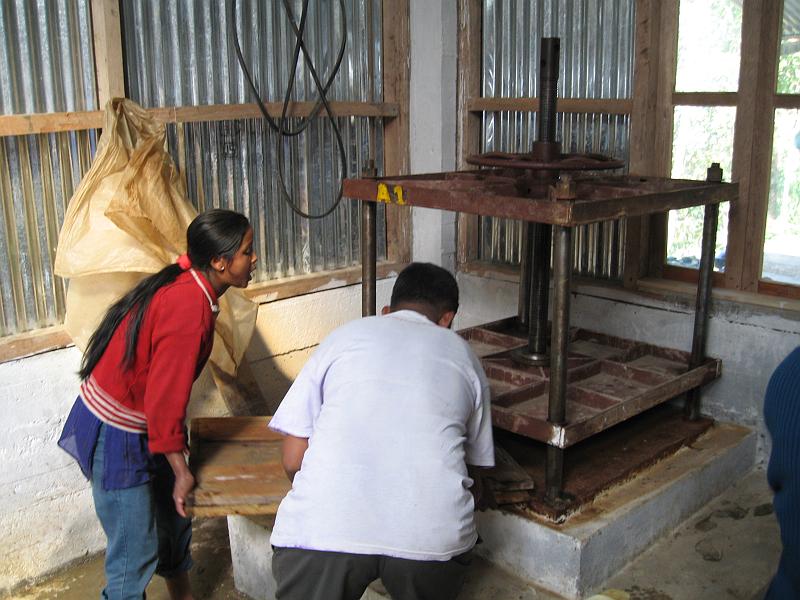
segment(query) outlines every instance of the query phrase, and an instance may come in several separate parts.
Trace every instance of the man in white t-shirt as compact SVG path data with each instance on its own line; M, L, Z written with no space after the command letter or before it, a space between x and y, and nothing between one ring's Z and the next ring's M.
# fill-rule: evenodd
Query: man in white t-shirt
M270 427L286 435L283 445L283 464L294 486L279 507L271 541L275 549L272 563L279 600L358 600L371 581L379 578L395 600L450 599L458 595L477 535L473 517L480 478L472 467L492 467L494 462L488 383L479 361L466 342L449 329L458 307L458 288L452 274L434 264L412 263L399 276L392 291L391 306L383 308L382 315L356 320L337 329L323 341L298 376L271 421Z

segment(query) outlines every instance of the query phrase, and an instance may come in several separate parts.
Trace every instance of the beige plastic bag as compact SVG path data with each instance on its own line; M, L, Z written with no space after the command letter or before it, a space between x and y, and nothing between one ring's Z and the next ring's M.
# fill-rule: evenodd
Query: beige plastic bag
M134 102L124 99L113 99L106 106L104 126L93 163L70 201L60 234L55 263L55 273L69 280L66 307L65 327L78 348L85 350L88 340L108 308L145 276L159 271L186 250L186 228L197 213L187 198L184 185L171 158L165 149L165 127ZM230 288L220 300L220 313L216 322L215 341L210 361L228 374L234 374L253 333L257 307L238 290Z

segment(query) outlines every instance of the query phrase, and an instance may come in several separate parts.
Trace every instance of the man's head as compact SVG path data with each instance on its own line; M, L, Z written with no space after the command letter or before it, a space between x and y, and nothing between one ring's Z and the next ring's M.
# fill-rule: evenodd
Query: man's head
M382 314L406 309L413 310L422 314L438 325L449 328L458 308L459 296L458 287L454 276L443 268L431 263L411 263L400 273L393 288L390 306L383 309Z

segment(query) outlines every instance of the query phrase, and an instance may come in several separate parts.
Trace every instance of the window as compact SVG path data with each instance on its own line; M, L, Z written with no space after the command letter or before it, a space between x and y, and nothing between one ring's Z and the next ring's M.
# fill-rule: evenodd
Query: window
M766 280L800 285L800 109L776 109L775 116L772 163L770 173L770 184L763 263L761 277Z
M672 163L671 178L705 180L707 169L713 162L720 163L725 180L730 180L733 149L733 139L736 109L732 107L676 106L674 112ZM670 212L668 232L667 263L692 268L699 268L704 215L704 206L697 206ZM721 203L717 230L715 256L715 270L724 271L729 204Z
M800 285L800 108L775 108L768 206L761 278L767 281ZM796 0L787 0L784 7L778 64L777 86L778 100L783 100L788 94L800 94L800 3Z
M742 21L742 0L681 0L679 10L677 67L675 87L675 92L734 92L738 91Z
M679 5L678 40L674 91L671 98L674 111L672 134L672 177L699 176L708 162L721 162L727 180L739 181L740 191L737 209L728 220L728 207L721 207L717 241L715 268L726 273L715 284L748 291L800 297L800 273L800 181L797 176L800 159L800 4L798 0L770 3L744 3L732 0L681 0ZM693 209L670 213L666 250L667 265L696 268L700 257L695 239L702 226L702 210ZM686 272L665 271L666 276L686 278ZM706 23L715 23L712 31Z
M716 92L737 92L739 79L742 19L741 3L733 0L681 0L679 11L677 63L675 91L681 93L695 93L688 98L679 96L675 101L671 177L704 180L707 168L714 162L720 163L725 181L731 181L734 129L736 117L736 107L716 105L720 98L710 95ZM693 268L699 268L704 208L700 206L669 213L667 264ZM716 239L715 270L724 270L727 233L728 202L721 205ZM682 104L701 101L703 105ZM708 23L714 23L712 36Z

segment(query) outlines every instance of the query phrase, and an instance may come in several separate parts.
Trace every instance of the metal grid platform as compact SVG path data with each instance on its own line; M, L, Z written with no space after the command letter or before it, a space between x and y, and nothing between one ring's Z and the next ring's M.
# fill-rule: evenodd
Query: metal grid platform
M708 359L695 368L689 368L690 354L679 350L664 348L580 329L570 329L567 359L566 420L562 425L548 421L550 367L523 365L513 359L513 351L527 344L527 335L519 328L516 317L459 331L480 358L491 387L493 426L564 449L718 377L721 372L721 360Z

